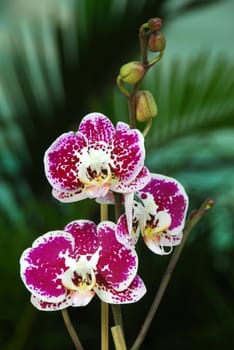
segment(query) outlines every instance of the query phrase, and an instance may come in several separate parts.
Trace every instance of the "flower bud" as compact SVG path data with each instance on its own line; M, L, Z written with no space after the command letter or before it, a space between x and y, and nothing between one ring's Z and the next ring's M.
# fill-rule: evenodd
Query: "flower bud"
M157 18L153 18L149 19L148 24L149 27L152 32L154 32L160 30L162 26L162 20L160 18L156 17Z
M159 32L155 32L157 33L152 33L150 36L148 46L149 44L149 49L153 52L159 52L164 50L166 45L166 43L165 36L161 33Z
M120 79L126 83L133 84L135 84L139 82L142 78L144 76L145 70L144 66L139 62L137 61L133 61L123 65L120 69L120 71L119 75Z
M148 121L150 119L156 116L158 111L156 103L154 98L150 91L145 90L141 90L140 92L139 90L136 96L136 117L137 121L142 122Z

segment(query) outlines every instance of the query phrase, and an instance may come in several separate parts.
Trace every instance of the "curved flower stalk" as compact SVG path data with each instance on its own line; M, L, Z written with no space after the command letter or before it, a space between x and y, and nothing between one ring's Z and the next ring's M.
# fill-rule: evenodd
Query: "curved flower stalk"
M55 198L63 202L72 202L81 200L85 198L99 198L105 196L109 190L114 192L125 193L139 190L145 186L150 179L150 175L148 169L144 167L145 152L144 143L144 139L140 131L134 129L130 129L128 125L122 122L117 123L116 130L108 118L104 115L100 113L90 113L83 118L77 132L69 132L62 135L56 139L46 152L44 158L45 172L48 180L53 188L52 192Z
M90 302L96 293L101 300L108 303L119 304L136 302L145 294L146 290L144 283L137 274L138 260L135 250L127 248L116 240L116 225L108 221L103 221L97 227L92 221L84 220L77 220L68 224L63 231L52 231L45 234L35 240L31 248L26 249L23 253L20 260L21 268L21 277L27 288L32 293L31 300L32 304L38 309L48 311L59 310L71 306L85 306ZM125 231L126 227L122 226Z
M158 174L151 174L151 180L144 188L136 192L136 200L134 200L133 209L133 217L131 235L126 235L122 229L117 230L117 240L129 247L133 247L137 241L141 232L145 243L151 251L160 255L169 254L172 250L173 246L180 244L183 234L183 229L185 224L185 220L188 207L188 197L183 187L179 182L172 178ZM119 229L127 220L126 216L122 215L119 220L118 227Z

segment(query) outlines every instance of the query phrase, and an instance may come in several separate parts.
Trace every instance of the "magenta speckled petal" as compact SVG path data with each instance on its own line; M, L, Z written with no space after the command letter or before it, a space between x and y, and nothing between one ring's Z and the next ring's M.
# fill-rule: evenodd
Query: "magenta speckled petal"
M104 115L100 113L90 113L83 118L80 124L79 129L80 132L88 138L89 144L95 143L101 141L105 141L103 142L109 143L113 138L115 131L114 127L110 120Z
M74 220L74 221L65 226L64 230L72 235L75 241L75 252L76 256L83 255L90 255L94 253L98 248L98 240L96 230L97 230L96 225L92 221L86 220Z
M29 291L34 295L43 301L55 303L59 303L65 299L66 291L61 282L61 277L66 269L65 260L65 255L70 255L71 257L74 246L74 240L71 234L61 231L51 231L40 237L34 242L32 247L24 251L20 259L21 269L21 277Z
M117 223L116 230L116 237L118 241L119 242L125 246L130 249L132 249L134 248L139 236L140 230L138 230L138 232L137 236L133 236L131 231L130 233L129 233L127 221L127 217L124 213L123 215L121 215Z
M97 285L95 288L96 293L102 301L112 304L124 304L133 303L138 301L144 296L146 292L146 288L143 281L142 280L137 274L134 279L127 289L126 289L122 291L117 291L110 286L106 281L99 276L97 278Z
M128 125L124 123L119 122L116 127L116 131L114 137L113 144L113 148L111 152L111 166L115 174L119 178L121 182L128 183L132 181L138 174L142 168L144 164L145 154L144 141L143 137L139 130L134 129L130 129Z
M97 273L102 275L103 278L116 290L121 291L127 288L133 280L137 272L138 263L138 259L135 250L129 249L118 242L116 238L115 233L116 225L111 222L101 222L97 227L100 246L100 257L97 266Z
M77 190L72 192L68 192L60 191L54 188L53 187L52 193L53 197L60 201L64 203L68 203L82 200L87 198L87 194L84 190L84 186L83 185Z
M71 300L65 296L64 300L60 302L56 303L52 303L43 301L39 298L33 295L31 295L31 304L39 310L46 311L56 311L61 310L70 306L71 306Z
M173 234L182 230L184 226L188 205L188 198L186 193L182 185L177 181L173 178L157 174L151 174L151 179L149 183L141 190L137 193L144 203L144 200L147 196L147 194L151 194L153 196L154 200L158 206L158 211L166 211L171 217L171 224L168 230L171 234Z
M162 235L160 241L160 245L165 246L166 248L166 246L170 247L171 246L175 246L179 245L182 239L183 235L183 233L181 232L176 233L178 234L166 234Z
M52 186L61 191L75 191L83 187L78 178L78 171L80 163L80 155L81 151L87 146L87 141L84 135L80 133L74 134L73 132L69 132L64 134L62 134L59 138L58 137L45 153L44 160L45 172L48 180Z
M173 246L175 246L179 245L181 241L183 236L182 232L177 233L179 234L172 235L169 233L165 233L160 235L156 235L152 237L150 237L144 236L144 241L147 246L150 250L156 254L161 255L166 255L171 253L172 251Z
M135 192L140 190L146 186L149 182L151 178L151 175L149 171L146 167L143 167L137 176L131 182L127 183L119 182L115 184L115 182L111 187L111 188L113 191L122 193Z

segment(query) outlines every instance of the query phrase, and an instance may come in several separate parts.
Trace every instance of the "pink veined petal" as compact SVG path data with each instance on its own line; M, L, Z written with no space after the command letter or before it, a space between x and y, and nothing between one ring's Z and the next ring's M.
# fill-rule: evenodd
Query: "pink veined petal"
M56 139L45 153L44 160L45 172L48 180L52 186L61 191L75 191L82 188L82 184L80 182L78 178L78 171L80 164L80 154L83 149L87 147L87 140L83 134L79 133L68 132L62 135Z
M52 303L43 301L39 298L33 295L31 295L31 302L35 308L36 307L38 310L45 311L56 311L61 310L70 306L71 306L71 300L65 296L64 300L60 302L56 303Z
M51 231L40 237L33 243L32 248L29 248L24 251L20 259L21 271L21 277L27 288L33 295L46 302L55 303L59 303L65 299L66 291L61 282L61 277L66 269L65 260L65 256L73 256L74 240L71 234L61 231Z
M74 251L76 256L83 255L92 255L98 248L97 228L95 223L91 221L87 220L74 220L67 225L65 226L64 231L69 232L73 237L75 241L75 246Z
M97 228L100 247L100 256L97 265L97 274L101 274L104 279L116 290L121 291L127 288L130 284L136 275L138 266L138 259L135 250L127 248L118 242L116 238L115 233L116 226L114 223L105 221L100 223Z
M52 193L53 197L62 202L67 203L78 201L85 199L88 197L86 192L84 190L84 186L83 184L80 188L75 191L71 192L67 192L56 190L58 189L53 188Z
M144 296L146 292L146 288L143 281L142 280L137 274L134 279L127 289L126 289L122 291L117 291L111 287L111 285L106 282L101 276L97 276L97 281L95 289L96 293L101 300L107 303L114 304L124 304L133 303L138 301Z
M113 143L113 148L111 152L111 167L115 175L119 178L120 182L128 183L134 180L141 170L144 164L145 154L144 139L142 135L139 130L135 129L130 129L128 125L122 122L118 122L115 133Z
M107 143L109 143L113 138L115 130L113 125L109 119L104 115L100 113L94 112L96 113L91 113L85 116L82 120L79 127L79 131L84 135L86 136L89 142L89 145L96 142L103 141Z
M170 177L165 176L158 174L151 174L151 179L149 183L141 190L137 194L143 202L147 198L147 194L152 194L156 203L158 206L158 211L166 211L171 217L172 222L168 231L172 234L182 230L184 226L187 211L188 207L188 197L182 185L176 180Z

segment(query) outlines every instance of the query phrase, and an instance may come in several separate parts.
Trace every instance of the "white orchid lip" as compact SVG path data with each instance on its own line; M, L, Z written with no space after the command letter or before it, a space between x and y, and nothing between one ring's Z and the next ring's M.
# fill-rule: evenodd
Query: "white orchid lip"
M75 270L75 271L71 268L64 273L62 279L62 283L64 287L71 291L76 291L85 292L93 289L96 283L96 279L94 271L92 270L88 273L82 276Z
M78 177L80 182L87 186L95 186L100 187L111 181L112 177L112 173L109 164L109 155L102 150L91 149L89 152L84 152L80 157L80 167L78 173Z
M62 282L63 286L69 290L74 291L86 292L92 290L96 284L96 279L94 269L95 271L99 256L99 249L93 255L90 260L85 256L81 256L77 262L72 262L70 267L65 271L62 277Z

